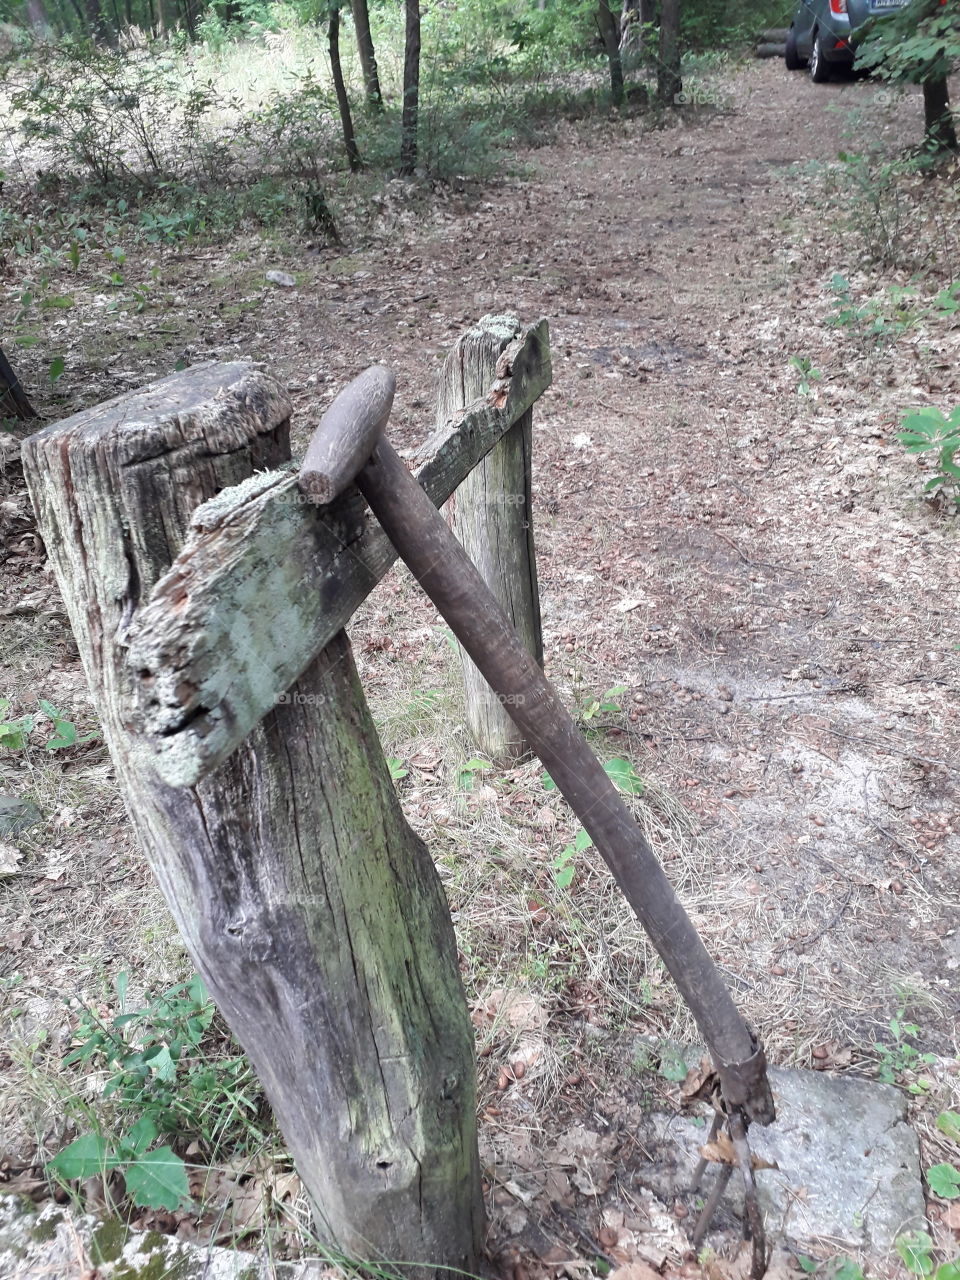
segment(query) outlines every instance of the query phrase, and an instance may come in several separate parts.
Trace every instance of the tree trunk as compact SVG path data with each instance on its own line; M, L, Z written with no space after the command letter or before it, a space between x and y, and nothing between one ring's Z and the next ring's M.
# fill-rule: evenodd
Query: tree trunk
M932 150L937 152L956 151L958 147L957 133L951 110L947 78L927 79L923 84L923 91L925 122L925 140Z
M680 16L680 0L662 0L657 88L658 103L663 107L673 106L682 89L680 70L679 26Z
M50 31L50 25L44 2L44 0L27 0L26 11L30 28L37 36L46 36Z
M191 40L195 40L197 36L196 17L195 0L177 0L178 5L181 18Z
M340 0L333 0L329 7L328 30L329 55L344 139L345 149L350 169L356 171L362 168L362 162L356 142L349 101L344 80L339 52Z
M420 0L405 0L406 17L401 148L400 173L404 176L411 176L416 169L418 150L418 123L420 56L421 41L420 28Z
M326 1246L360 1262L383 1258L409 1261L418 1280L435 1280L453 1268L476 1275L482 1211L476 1137L473 1039L460 982L455 941L443 891L427 850L403 820L343 631L339 632L293 685L276 687L274 706L234 753L194 787L169 787L154 772L151 753L137 733L138 711L127 647L138 613L182 546L193 511L217 492L289 459L289 400L275 381L241 364L195 368L50 427L25 441L22 462L42 535L61 588L129 815L198 970L256 1068L314 1206L318 1232ZM256 643L252 618L249 631L217 656L225 675ZM268 652L261 678L272 679Z
M350 0L368 108L375 112L383 112L383 102L374 45L370 27L369 13L367 0Z
M29 401L14 371L0 348L0 416L6 417L10 416L25 420L34 419L38 416Z
M641 42L640 19L640 0L623 0L620 19L620 48L622 52L631 49L639 49Z
M532 526L531 491L532 409L523 415L459 486L448 505L453 531L515 627L528 652L542 665L543 655L539 598ZM438 427L459 417L469 403L486 399L496 379L498 359L507 345L515 340L522 329L514 317L487 317L475 328L460 338L445 362L441 376L437 417ZM497 763L512 764L529 752L529 745L502 700L494 693L469 656L462 650L467 725L476 747Z
M71 5L77 20L77 30L80 35L89 35L86 17L79 0L70 0Z
M113 44L113 35L103 13L100 0L85 0L85 12L87 31L97 44Z
M624 94L623 72L620 53L620 38L618 25L609 5L609 0L599 0L598 20L604 46L608 60L611 86L611 96L613 104L618 107L622 105Z

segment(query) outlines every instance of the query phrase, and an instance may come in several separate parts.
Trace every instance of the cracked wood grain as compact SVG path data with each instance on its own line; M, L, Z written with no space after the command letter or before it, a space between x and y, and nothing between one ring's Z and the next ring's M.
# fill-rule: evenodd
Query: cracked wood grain
M448 510L453 531L517 631L527 650L542 664L543 650L532 520L532 409L527 409L464 480L449 501ZM444 362L438 398L438 417L441 422L455 416L512 363L510 348L521 328L515 316L484 316L477 326L461 336ZM463 671L466 721L475 746L497 763L512 763L529 753L529 745L503 702L459 643Z
M254 476L196 510L182 551L139 614L131 634L130 664L137 695L136 719L141 749L149 753L160 776L172 786L191 786L230 755L350 617L397 557L393 548L353 487L327 506L315 508L300 491L292 470ZM441 505L479 462L526 413L550 383L549 335L545 321L516 334L501 352L495 378L486 395L441 422L418 456L417 478L436 505Z
M320 1240L351 1259L404 1259L416 1280L437 1280L452 1269L476 1274L482 1213L476 1140L474 1051L449 911L429 852L404 821L343 631L337 627L234 754L194 787L171 787L160 778L132 727L137 713L127 643L140 626L145 599L200 528L233 508L227 494L269 492L284 481L254 473L287 462L290 403L279 384L246 364L198 367L45 429L23 443L24 471L48 553L60 585L130 819L196 966L256 1069L312 1201ZM239 622L234 641L239 648L252 644Z

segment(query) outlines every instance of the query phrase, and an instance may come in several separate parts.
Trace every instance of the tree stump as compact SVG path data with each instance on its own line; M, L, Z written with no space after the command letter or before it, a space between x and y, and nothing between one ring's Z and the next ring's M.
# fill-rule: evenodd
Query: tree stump
M524 414L462 483L447 506L454 532L516 628L526 648L542 666L543 651L531 503L532 409ZM438 425L458 415L471 402L486 396L495 380L503 375L497 364L506 347L515 340L522 329L514 316L485 316L476 327L461 337L446 359L441 376L437 417ZM466 722L475 745L497 762L513 762L527 754L527 744L509 714L465 652L461 649L466 699Z
M25 420L35 419L37 415L21 385L17 376L0 347L0 416L10 416Z
M289 399L275 381L245 364L195 368L52 426L23 443L24 470L42 533L62 591L130 816L196 966L256 1069L314 1205L318 1232L326 1245L358 1261L403 1260L421 1280L451 1268L476 1272L482 1214L476 1137L474 1052L449 913L429 852L404 821L343 631L332 639L293 685L276 689L276 704L231 755L194 787L170 787L160 779L136 731L138 715L126 645L138 612L186 539L193 511L225 487L288 460ZM248 632L237 625L215 660L229 665L234 649L250 661Z

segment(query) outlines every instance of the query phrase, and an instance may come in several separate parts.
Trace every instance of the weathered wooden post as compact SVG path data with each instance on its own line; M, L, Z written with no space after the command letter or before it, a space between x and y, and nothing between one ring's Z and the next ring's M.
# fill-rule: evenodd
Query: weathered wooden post
M45 542L65 600L130 816L194 961L258 1072L313 1202L321 1239L354 1259L404 1261L421 1278L443 1268L476 1271L482 1213L476 1142L474 1055L449 912L429 853L403 820L342 627L397 555L354 491L321 511L305 503L289 468L289 400L275 381L244 363L196 368L50 427L25 441L22 462ZM544 322L517 335L502 376L485 400L436 432L424 450L418 477L438 505L550 384L548 337Z
M314 565L307 546L274 545L263 590L246 596L242 574L230 598L207 599L197 630L217 636L217 609L231 617L229 635L218 637L206 673L234 690L249 681L262 701L253 721L205 778L174 786L157 773L155 752L138 735L139 707L127 649L150 594L178 554L210 528L218 534L213 559L221 569L238 547L230 538L231 518L277 476L252 476L287 461L290 402L277 383L245 364L196 368L52 426L24 442L24 469L45 544L61 588L132 821L195 963L254 1064L315 1207L324 1242L359 1260L403 1260L424 1278L437 1266L475 1271L482 1218L476 1139L474 1053L448 908L429 854L402 817L340 623L289 672L281 602L299 594ZM204 559L194 566L187 556L170 609L181 614L204 585ZM358 502L344 506L336 537L349 545L365 524ZM283 494L277 513L297 524L296 494ZM263 647L265 617L278 625ZM206 500L190 537L190 518ZM310 603L322 613L323 592Z
M512 622L529 651L541 665L543 656L540 611L532 523L531 487L532 409L522 416L468 476L451 499L448 507L454 532ZM504 370L504 355L521 331L515 315L487 316L459 339L444 362L438 398L437 425L460 416L468 405L485 395ZM529 750L521 732L467 654L461 649L466 701L466 722L476 746L496 761L509 762L522 756Z

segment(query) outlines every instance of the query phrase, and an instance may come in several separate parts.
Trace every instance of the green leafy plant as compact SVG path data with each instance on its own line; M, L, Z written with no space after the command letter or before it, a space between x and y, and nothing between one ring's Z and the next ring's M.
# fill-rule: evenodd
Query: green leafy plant
M628 687L624 685L617 685L610 688L601 697L589 697L580 709L579 716L582 722L589 723L602 713L613 713L620 712L622 708L617 699L621 697Z
M587 832L581 828L572 843L566 845L559 855L552 861L551 866L556 887L563 890L568 889L572 883L575 873L575 865L576 855L583 852L592 846L593 842Z
M957 0L914 0L893 12L872 18L863 29L863 38L857 53L858 65L889 81L923 85L925 112L925 144L931 155L957 150L957 136L950 109L947 79L960 62L960 29Z
M907 1268L914 1276L927 1277L934 1275L935 1266L933 1259L933 1242L929 1235L922 1231L913 1231L899 1236L895 1242L896 1251Z
M48 701L40 698L39 705L43 713L53 724L53 735L45 744L46 750L53 751L82 744L97 739L101 735L95 730L82 735L78 735L75 723L64 716Z
M907 304L917 291L907 286L889 286L884 297L857 303L853 298L851 285L845 276L835 272L830 286L835 298L833 314L826 321L831 327L845 329L864 341L880 347L895 341L918 322L920 313Z
M924 1280L960 1280L960 1264L957 1259L937 1265L934 1260L932 1239L923 1232L918 1231L900 1236L895 1242L895 1248L910 1273ZM866 1280L866 1275L861 1264L854 1257L834 1258L822 1262L804 1255L798 1255L797 1260L802 1271L809 1275L823 1276L827 1280Z
M960 313L960 282L955 282L938 292L930 312L936 316L947 317Z
M927 1169L927 1180L930 1190L942 1199L949 1200L960 1199L960 1170L953 1162L942 1162ZM960 1116L957 1112L945 1111L938 1115L936 1123L940 1132L956 1143L960 1144Z
M797 391L800 396L809 397L812 393L813 384L820 381L823 375L821 371L813 366L811 357L790 356L789 363L790 367L794 369L797 375Z
M642 779L628 760L621 758L614 758L603 763L605 771L618 790L626 794L637 796L644 794L646 788Z
M930 1167L927 1171L927 1181L931 1191L942 1199L951 1200L960 1198L960 1172L954 1164L944 1162Z
M409 771L402 760L396 757L387 757L386 760L391 778L394 782L398 782L409 775Z
M896 1016L889 1021L889 1027L892 1038L892 1044L874 1042L873 1047L879 1058L878 1077L883 1083L900 1084L905 1076L914 1076L919 1067L936 1061L935 1055L921 1052L913 1042L921 1035L918 1024L902 1020L905 1009L902 1003ZM928 1091L929 1084L921 1079L907 1080L906 1087L911 1094L921 1095Z
M145 1115L123 1136L110 1145L103 1136L91 1133L82 1136L66 1147L47 1164L47 1170L65 1181L84 1180L116 1169L123 1174L126 1190L135 1205L153 1209L175 1210L190 1197L185 1163L169 1146L151 1147L158 1135L156 1127Z
M491 770L492 766L490 762L477 757L472 757L461 766L457 773L457 785L460 790L469 791L475 788L478 774Z
M945 416L938 408L929 406L914 410L903 418L897 438L909 453L916 455L934 455L935 475L924 484L924 493L937 492L960 508L960 466L955 459L960 446L960 404Z
M10 704L9 699L0 698L0 747L9 750L22 750L26 748L30 734L34 728L35 717L29 714L9 720L5 720Z
M630 795L642 795L645 790L645 784L632 765L628 760L621 758L613 758L603 763L603 768L618 790ZM541 776L541 782L545 790L549 791L558 790L557 785L548 773L544 772Z
M859 1262L851 1257L832 1261L828 1274L830 1280L865 1280L864 1272Z
M45 744L45 750L54 751L79 745L99 738L99 733L95 730L79 736L75 723L60 712L48 700L39 699L38 704L41 712L52 724L53 732ZM10 750L24 750L28 746L30 736L37 724L37 714L27 714L8 721L4 720L10 704L9 699L0 698L0 747Z
M107 1017L88 1007L82 1011L74 1039L79 1042L64 1058L64 1066L83 1067L108 1075L101 1094L104 1113L115 1121L106 1132L101 1126L81 1134L48 1163L49 1172L65 1180L82 1179L100 1171L120 1170L133 1203L147 1207L175 1209L188 1195L184 1161L171 1144L153 1145L163 1136L183 1147L192 1142L209 1158L223 1146L234 1152L251 1150L265 1142L262 1096L249 1063L231 1040L198 976L167 990L137 1010L126 1009L128 975L122 972L116 979L117 1014Z

